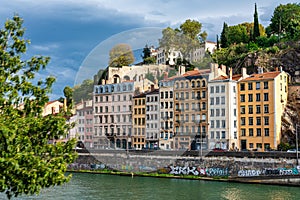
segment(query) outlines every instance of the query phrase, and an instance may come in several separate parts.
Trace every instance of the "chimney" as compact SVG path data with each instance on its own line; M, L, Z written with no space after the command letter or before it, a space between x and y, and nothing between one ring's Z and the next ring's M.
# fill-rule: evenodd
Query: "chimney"
M150 88L151 86L150 91L154 91L154 84L150 84L152 85L150 86Z
M283 72L282 66L280 66L280 72Z
M246 78L247 74L247 70L244 66L242 69L242 78Z
M105 85L105 79L102 79L101 81L101 85Z
M185 74L185 66L179 66L179 75L181 75Z
M258 67L257 71L258 69L258 74L262 74L263 72L263 68L262 67Z
M229 71L229 80L232 80L232 68L230 66Z

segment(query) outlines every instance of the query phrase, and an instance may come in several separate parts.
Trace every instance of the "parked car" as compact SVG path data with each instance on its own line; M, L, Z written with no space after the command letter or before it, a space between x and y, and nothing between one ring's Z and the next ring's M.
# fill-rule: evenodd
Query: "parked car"
M225 152L227 150L220 148L215 148L214 147L213 152Z
M294 153L296 153L296 149L291 149L287 150L287 152ZM299 153L299 148L298 151Z

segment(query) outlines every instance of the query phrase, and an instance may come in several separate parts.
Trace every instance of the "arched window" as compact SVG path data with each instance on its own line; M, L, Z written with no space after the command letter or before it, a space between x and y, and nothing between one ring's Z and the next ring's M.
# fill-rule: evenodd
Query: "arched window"
M105 92L108 92L108 87L106 86L105 88Z
M204 80L202 80L202 87L205 87L206 85L206 81Z

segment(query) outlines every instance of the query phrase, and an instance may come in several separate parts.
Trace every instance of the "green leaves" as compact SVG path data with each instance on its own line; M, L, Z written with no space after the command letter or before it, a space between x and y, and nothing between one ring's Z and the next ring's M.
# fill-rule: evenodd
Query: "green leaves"
M30 42L22 38L24 34L23 21L19 16L15 16L10 20L5 23L4 28L0 30L0 191L6 193L8 198L22 194L31 194L38 193L43 188L63 184L71 178L64 175L67 168L67 164L73 162L76 156L73 148L75 145L75 140L71 140L65 143L49 144L49 140L62 138L66 137L68 130L72 127L67 122L63 112L55 116L42 116L42 111L44 106L48 101L48 95L55 80L55 77L49 77L44 80L40 80L33 84L36 73L45 68L50 59L49 57L35 56L27 60L22 60L22 55L26 52L27 46Z

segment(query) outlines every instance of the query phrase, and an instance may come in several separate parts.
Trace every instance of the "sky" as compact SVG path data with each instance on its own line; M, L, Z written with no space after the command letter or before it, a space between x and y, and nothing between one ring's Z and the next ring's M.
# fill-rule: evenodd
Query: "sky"
M169 26L175 28L188 19L198 20L203 25L202 30L208 33L208 40L216 41L216 34L220 34L225 21L229 26L245 22L253 22L254 4L257 3L259 22L266 27L269 23L274 10L279 4L296 3L298 1L290 0L205 0L155 0L149 1L129 0L27 0L0 0L0 28L2 29L5 21L17 14L24 19L24 26L26 30L25 38L32 41L25 56L43 55L52 57L45 71L38 72L37 78L41 79L50 75L56 77L56 82L53 86L53 91L49 98L53 100L63 96L63 90L65 86L73 86L80 83L86 79L93 79L93 75L100 69L106 68L108 61L109 51L115 44L122 43L130 44L133 50L143 48L146 44L157 46L158 40L161 35L161 30Z

